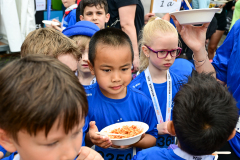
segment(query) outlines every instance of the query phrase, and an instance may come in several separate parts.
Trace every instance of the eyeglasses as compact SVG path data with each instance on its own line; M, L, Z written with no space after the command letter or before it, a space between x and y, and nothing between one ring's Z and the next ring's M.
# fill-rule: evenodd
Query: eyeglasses
M152 49L148 46L145 45L149 50L157 54L157 58L162 59L167 57L170 52L170 55L173 57L178 57L180 54L182 50L182 48L178 47L177 49L169 50L162 50L156 51Z

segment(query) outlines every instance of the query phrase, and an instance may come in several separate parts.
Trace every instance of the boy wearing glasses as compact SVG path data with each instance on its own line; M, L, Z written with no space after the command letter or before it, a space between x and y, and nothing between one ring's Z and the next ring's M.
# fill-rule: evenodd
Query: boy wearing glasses
M140 73L130 84L130 86L143 92L152 100L154 106L155 112L155 116L157 117L158 123L157 130L158 128L158 136L156 145L162 148L167 148L170 144L174 144L175 138L167 132L167 127L168 121L172 120L172 100L179 89L180 84L185 82L188 75L183 75L178 73L174 73L172 69L170 69L174 62L176 57L180 55L182 49L178 47L178 34L174 26L167 21L160 19L156 19L156 21L154 17L147 23L143 29L142 35L142 39L140 59ZM189 69L182 65L180 68L183 70ZM189 74L192 72L183 72Z

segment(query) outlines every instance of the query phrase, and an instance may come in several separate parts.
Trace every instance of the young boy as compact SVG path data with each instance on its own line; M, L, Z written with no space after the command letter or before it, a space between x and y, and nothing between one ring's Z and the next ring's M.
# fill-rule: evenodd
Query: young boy
M0 70L0 145L8 151L13 152L12 156L5 158L9 160L35 160L42 159L46 160L69 159L75 159L78 154L80 153L79 159L84 159L82 154L86 154L86 150L82 150L80 151L82 139L82 128L84 124L84 119L88 111L88 104L84 89L70 69L60 62L52 57L41 55L31 55L12 62ZM89 155L88 156L93 157L93 155Z
M21 47L21 57L24 57L31 54L39 54L48 55L58 59L59 60L66 65L74 72L77 70L77 64L81 56L81 53L78 48L74 41L63 35L62 33L50 28L41 28L33 31L28 34Z
M96 83L96 79L94 75L92 75L89 69L88 64L88 54L90 38L98 31L99 31L99 27L93 23L89 21L79 21L81 22L77 22L75 25L68 28L63 31L63 34L69 37L74 40L77 44L81 52L82 58L81 57L78 64L78 68L77 75L79 80L82 85L86 86L92 84Z
M150 160L155 159L174 160L213 160L215 159L212 153L218 150L229 140L234 137L236 132L235 127L238 120L238 109L236 106L236 102L232 96L228 91L227 88L218 83L212 75L204 73L199 74L195 71L193 71L192 77L189 77L188 82L182 86L180 90L176 95L174 99L173 120L168 123L168 130L172 135L176 135L178 139L178 146L174 145L170 145L168 149L164 148L155 147L144 150L138 153L133 159L136 160Z
M66 8L62 21L61 25L53 25L52 23L51 27L50 25L45 25L48 27L54 28L55 29L62 32L62 31L68 27L75 25L76 21L76 12L77 4L75 4L76 2L76 0L62 0L62 2L65 8ZM53 19L54 22L58 22L60 24L59 20Z
M96 145L95 150L102 154L103 158L111 158L115 160L120 158L125 159L129 159L138 151L142 148L146 148L154 146L156 142L157 130L156 128L157 122L152 102L145 94L128 86L131 80L131 68L133 60L133 51L131 42L127 34L120 30L115 28L106 28L108 29L103 29L95 33L91 39L89 45L89 67L92 74L96 76L97 83L84 88L88 96L89 110L89 114L88 114L90 121L95 121L90 123L89 133L85 137ZM112 144L108 137L103 137L96 134L95 132L99 131L105 127L118 122L123 122L125 121L139 121L147 123L149 125L149 129L144 137L138 142L129 146L121 146L122 149L115 149L120 146L112 146ZM108 148L111 146L116 148Z
M109 21L110 15L108 12L108 5L107 0L81 0L80 5L80 20L83 20L90 21L96 24L100 29L104 29L107 22Z

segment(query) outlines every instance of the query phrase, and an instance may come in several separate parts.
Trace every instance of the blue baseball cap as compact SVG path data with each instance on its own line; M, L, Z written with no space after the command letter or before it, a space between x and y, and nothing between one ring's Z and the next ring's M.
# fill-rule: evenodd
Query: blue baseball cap
M96 32L100 30L98 26L95 24L89 21L80 21L75 24L75 25L68 27L62 31L63 34L69 37L71 36L78 35L82 35L92 37Z

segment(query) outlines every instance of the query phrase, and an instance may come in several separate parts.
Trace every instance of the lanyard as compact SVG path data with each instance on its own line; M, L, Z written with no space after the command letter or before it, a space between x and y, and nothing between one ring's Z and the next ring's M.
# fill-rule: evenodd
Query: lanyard
M154 107L157 118L159 124L164 122L162 115L162 111L161 113L160 107L156 93L154 87L151 76L149 71L149 67L144 71L145 73L145 75L148 87ZM166 117L165 122L168 121L170 121L171 116L171 112L172 106L171 108L172 96L172 83L171 76L168 69L167 74L167 96L166 113Z

